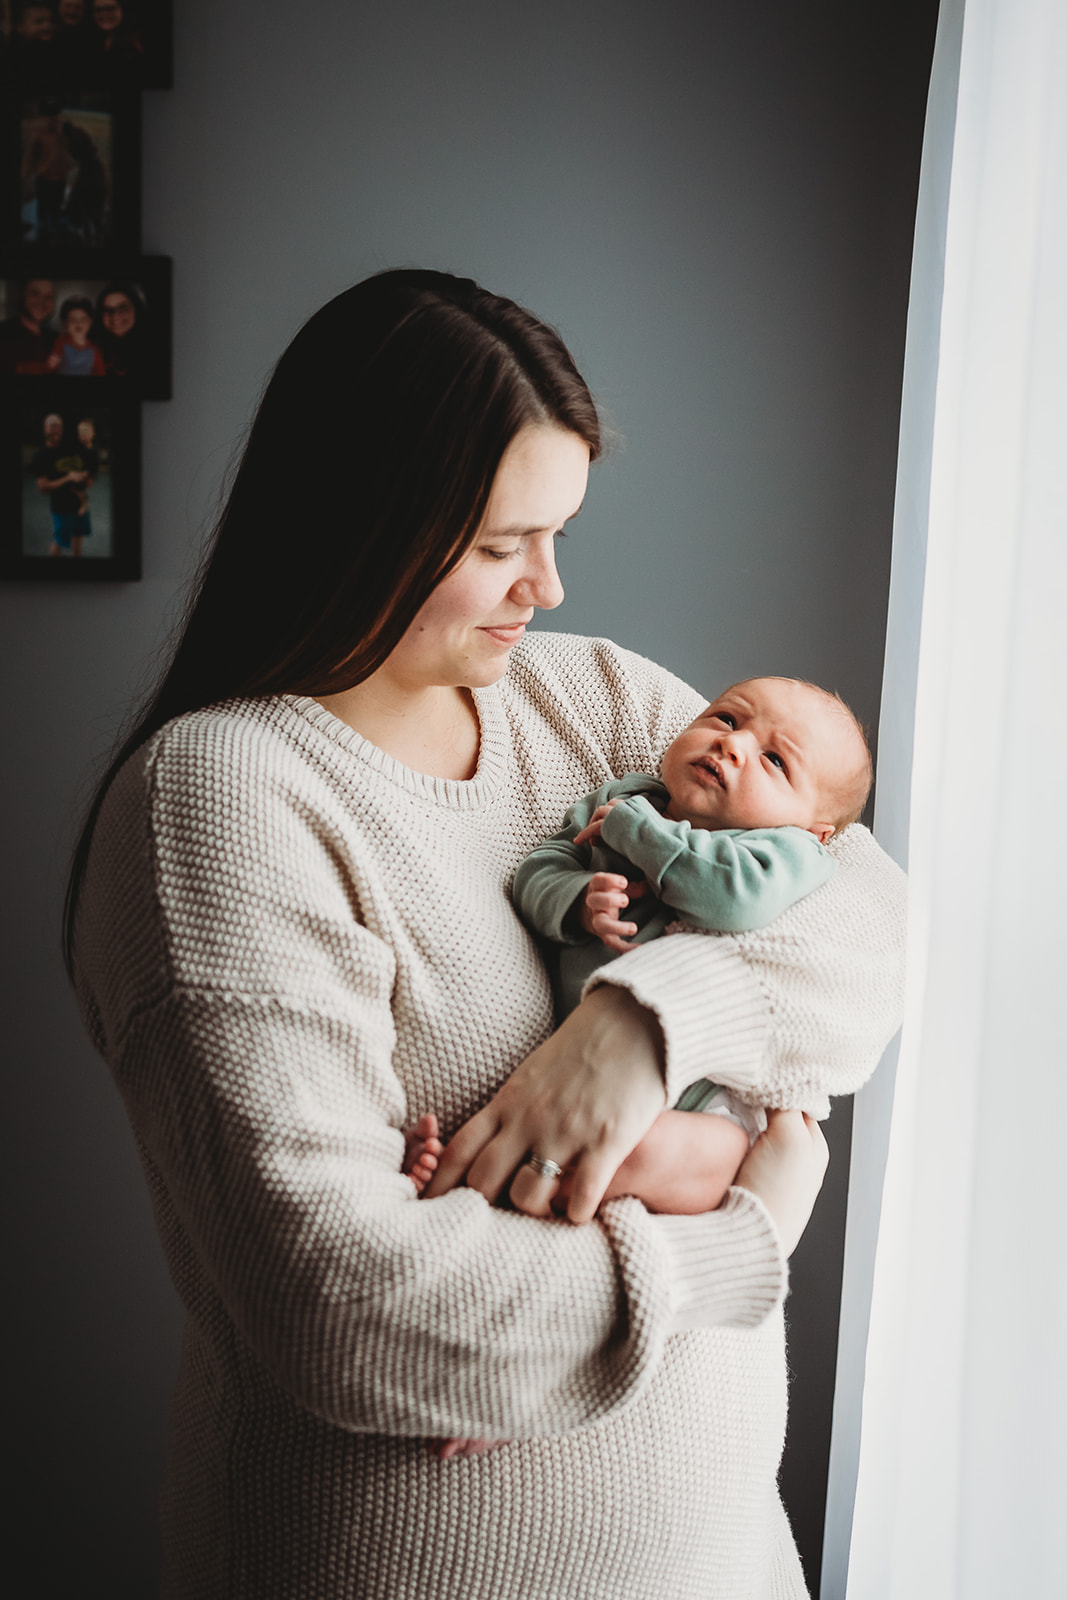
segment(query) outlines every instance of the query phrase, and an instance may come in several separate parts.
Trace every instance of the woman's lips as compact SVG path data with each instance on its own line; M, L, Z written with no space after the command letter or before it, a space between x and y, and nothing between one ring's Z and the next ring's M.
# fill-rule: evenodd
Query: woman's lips
M486 633L500 644L507 646L513 646L521 640L526 630L526 622L509 626L484 626L479 630Z

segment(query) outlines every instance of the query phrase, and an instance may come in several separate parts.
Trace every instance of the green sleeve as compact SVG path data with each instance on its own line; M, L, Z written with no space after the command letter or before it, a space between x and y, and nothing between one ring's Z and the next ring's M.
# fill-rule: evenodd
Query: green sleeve
M597 807L620 796L631 796L647 788L654 781L642 774L632 774L623 778L609 781L571 806L565 815L562 828L524 858L516 872L512 888L513 904L525 923L541 935L558 943L575 944L587 942L588 935L567 921L568 914L594 875L591 846L585 844L578 846L572 842L588 823Z
M688 822L674 822L662 817L643 795L635 795L613 808L603 823L601 840L641 870L659 898L694 924L713 931L740 933L762 927L831 878L837 863L812 834L795 826L749 830L709 830L692 828Z

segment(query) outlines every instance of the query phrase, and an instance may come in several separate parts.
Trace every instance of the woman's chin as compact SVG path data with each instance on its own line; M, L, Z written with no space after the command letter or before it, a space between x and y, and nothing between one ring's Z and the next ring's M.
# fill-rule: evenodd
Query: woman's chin
M482 666L470 672L466 678L463 687L472 690L490 687L504 677L508 669L508 661L506 657L500 662L492 665Z
M479 651L477 658L472 658L467 660L464 686L470 689L489 687L496 683L507 673L512 648L495 650L489 656L487 652Z

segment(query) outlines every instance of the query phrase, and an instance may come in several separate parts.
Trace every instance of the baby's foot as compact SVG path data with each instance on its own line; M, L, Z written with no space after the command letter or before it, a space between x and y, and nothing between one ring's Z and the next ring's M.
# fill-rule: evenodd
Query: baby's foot
M414 1182L417 1192L421 1195L436 1171L443 1146L438 1136L438 1123L435 1114L427 1113L422 1115L412 1129L405 1133L406 1150L402 1169Z
M461 1456L468 1456L485 1453L499 1447L507 1441L499 1440L453 1438L427 1440L428 1450L440 1460L446 1460Z
M661 1113L649 1130L616 1172L605 1193L604 1200L627 1195L639 1198L651 1212L695 1215L715 1208L721 1203L749 1149L749 1135L729 1118L670 1109ZM565 1211L573 1181L572 1171L565 1175L551 1204L559 1212Z

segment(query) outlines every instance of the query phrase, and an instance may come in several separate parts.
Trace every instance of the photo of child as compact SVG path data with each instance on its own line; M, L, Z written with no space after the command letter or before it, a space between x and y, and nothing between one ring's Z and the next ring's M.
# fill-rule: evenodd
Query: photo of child
M56 340L47 363L48 371L63 376L106 376L106 368L102 353L90 337L94 318L93 302L83 297L73 296L64 301L60 311L60 321L63 331Z

